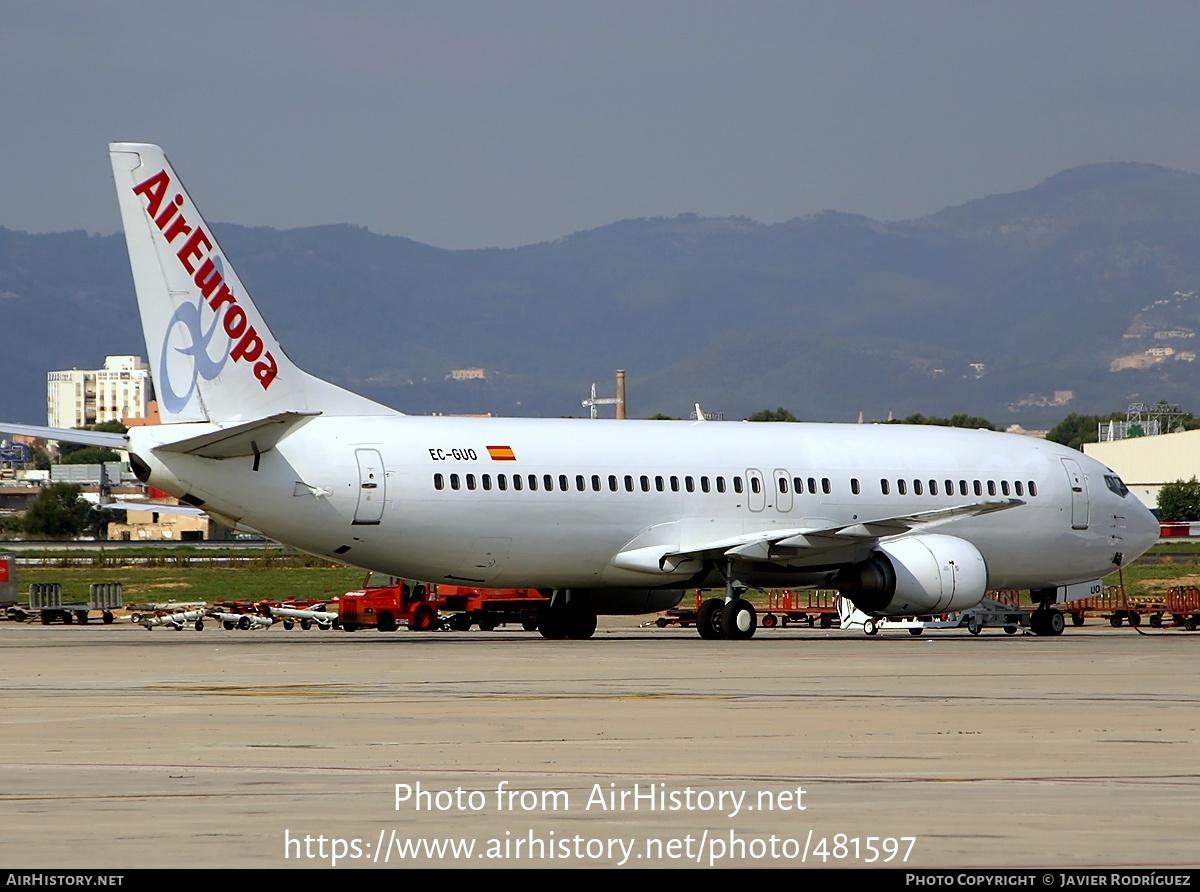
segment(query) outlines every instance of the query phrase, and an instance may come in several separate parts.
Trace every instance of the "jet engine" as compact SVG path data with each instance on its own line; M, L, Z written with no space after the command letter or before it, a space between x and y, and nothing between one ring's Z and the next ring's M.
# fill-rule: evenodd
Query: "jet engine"
M987 574L984 559L974 545L960 538L938 534L924 534L899 539L879 545L866 560L842 569L835 576L831 583L861 611L876 616L910 616L953 612L976 606L987 592Z

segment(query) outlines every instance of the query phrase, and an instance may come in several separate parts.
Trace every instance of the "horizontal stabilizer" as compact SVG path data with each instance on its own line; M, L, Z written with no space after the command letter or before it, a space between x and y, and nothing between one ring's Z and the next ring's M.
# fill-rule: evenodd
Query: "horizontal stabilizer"
M212 459L222 459L254 455L271 449L298 425L321 413L284 412L259 420L235 425L205 434L156 446L155 451L189 454Z
M128 449L128 438L127 434L76 429L67 429L19 424L0 423L0 431L9 433L93 446L99 446L114 449Z

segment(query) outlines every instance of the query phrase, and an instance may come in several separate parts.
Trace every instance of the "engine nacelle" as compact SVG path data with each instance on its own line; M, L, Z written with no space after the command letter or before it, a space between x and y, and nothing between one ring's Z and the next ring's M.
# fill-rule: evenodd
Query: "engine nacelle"
M589 591L591 605L597 614L606 615L636 615L661 612L676 606L682 599L685 592L681 589L598 589Z
M901 539L878 546L868 559L838 572L832 584L861 611L877 616L912 616L955 612L978 605L987 591L987 574L984 559L974 545L960 538L938 534L924 534Z

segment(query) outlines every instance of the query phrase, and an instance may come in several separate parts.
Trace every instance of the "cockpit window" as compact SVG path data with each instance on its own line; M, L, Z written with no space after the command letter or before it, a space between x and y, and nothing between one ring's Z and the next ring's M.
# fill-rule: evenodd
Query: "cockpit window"
M1129 489L1117 475L1105 475L1104 477L1107 487L1115 494L1123 498L1129 493Z

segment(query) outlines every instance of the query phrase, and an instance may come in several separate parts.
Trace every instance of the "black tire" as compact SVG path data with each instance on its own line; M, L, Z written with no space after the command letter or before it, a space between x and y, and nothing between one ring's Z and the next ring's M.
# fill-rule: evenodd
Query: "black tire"
M59 611L59 617L64 624L69 625L73 623L73 619L72 614L68 611Z
M659 628L666 628L668 624L668 620L664 617L658 617L655 621L655 625Z
M1015 635L1017 632L1017 626L1013 625L1006 625L1004 628L1004 633L1008 635Z
M1121 627L1123 624L1123 616L1120 614L1113 614L1109 619L1110 625L1115 628Z
M762 617L761 624L762 627L768 629L772 629L776 627L779 621L773 613L767 613Z
M1057 610L1052 610L1047 613L1046 626L1048 633L1053 636L1061 636L1065 628L1065 620L1061 611Z
M536 617L531 616L522 620L522 630L529 632L537 631L538 625Z
M312 628L313 621L308 618L304 618L300 620L300 626L302 630L306 631Z
M711 598L704 601L699 608L697 616L697 629L701 639L712 640L723 638L721 619L724 602L719 598Z
M235 622L228 620L222 621L223 628L227 631L233 630L235 627Z
M1140 626L1142 619L1140 613L1134 612L1130 612L1128 616L1129 624L1134 627Z
M292 619L284 619L282 622L284 629L289 631L293 629L295 624Z
M497 621L495 617L484 615L478 621L478 625L481 631L490 632L496 629L499 623Z
M248 616L243 615L237 622L237 627L241 630L245 631L250 629L252 624Z
M567 638L567 625L563 610L545 606L539 609L538 620L538 632L545 638L549 640L559 640Z
M832 628L833 622L833 615L826 613L821 615L819 623L822 629L828 629Z
M1150 614L1149 621L1150 626L1156 628L1161 628L1163 620L1163 617L1161 613Z
M571 610L568 617L566 638L574 640L584 640L589 639L594 635L597 625L597 615L591 610Z
M391 612L386 610L379 613L377 617L377 629L382 632L395 632L398 626L396 619Z
M50 612L42 610L39 615L40 621L42 625L48 625L51 623L52 619Z
M880 630L878 622L874 617L868 617L864 622L863 626L864 634L871 637L877 636Z
M340 626L343 631L348 632L352 632L356 631L360 627L356 624L352 623L341 623Z
M924 628L922 627L915 627L909 629L909 634L915 636L919 636L923 634Z
M972 616L967 619L967 630L971 635L976 636L980 634L982 627L977 618Z
M451 616L448 622L449 627L451 631L466 631L470 629L472 621L469 615L465 613L459 613Z
M102 615L102 624L112 624L115 619L114 614L110 611L104 611Z
M721 615L722 632L728 640L747 640L753 637L757 628L758 624L756 611L749 601L742 598L736 598L724 605Z
M80 625L84 625L89 623L90 617L88 611L77 611L75 614L75 618Z
M202 619L197 619L194 624L195 631L199 632L203 631L204 627L204 623Z
M1082 612L1076 611L1071 613L1071 620L1073 625L1078 627L1084 625L1085 620L1085 616Z

